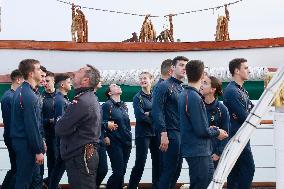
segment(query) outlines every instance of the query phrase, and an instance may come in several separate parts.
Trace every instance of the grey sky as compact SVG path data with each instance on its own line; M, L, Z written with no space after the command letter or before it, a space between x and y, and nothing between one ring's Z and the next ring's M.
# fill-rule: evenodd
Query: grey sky
M0 39L54 41L62 41L71 40L70 28L71 22L71 7L53 0L0 0L2 8L2 32L0 32ZM230 20L229 27L231 39L243 39L262 38L279 37L284 36L284 8L284 0L243 0L243 2L237 4L229 7L231 22ZM124 11L145 14L161 15L211 7L234 1L236 0L72 0L70 1L83 6ZM142 17L113 14L84 9L85 14L89 22L89 41L121 41L130 37L132 32L139 32L144 18ZM174 18L174 37L183 41L209 41L214 40L214 36L217 16L225 13L223 8L214 13L211 11L182 15ZM163 25L169 23L163 18L152 18L157 34L163 29Z

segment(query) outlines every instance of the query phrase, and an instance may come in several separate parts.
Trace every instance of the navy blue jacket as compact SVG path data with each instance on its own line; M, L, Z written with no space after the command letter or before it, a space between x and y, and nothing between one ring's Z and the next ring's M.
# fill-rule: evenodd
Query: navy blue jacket
M118 126L117 130L113 131L111 131L106 128L106 136L110 138L111 141L118 141L127 146L131 146L132 144L132 138L130 121L128 113L128 110L125 103L121 102L116 102L111 98L105 102L102 106L103 114L103 122L106 123L109 121L114 121L114 123L118 125Z
M101 126L101 134L100 138L99 143L104 145L104 140L107 136L106 133L106 129L108 126L108 122L104 122L103 119L103 115L102 106L101 108L101 121L102 119Z
M181 152L183 157L212 156L212 142L211 138L216 137L220 134L219 130L216 128L210 128L208 121L207 114L203 100L200 93L193 87L187 86L183 92L179 96L179 103L178 101L180 119L181 137Z
M106 129L108 126L108 122L104 122L103 117L102 105L101 107L100 105L101 120L101 132L100 139L99 141L100 145L104 145L104 138L108 137L106 135ZM97 97L97 93L95 92L94 93Z
M160 78L153 88L152 92L152 96L155 96L156 88L165 80L161 78Z
M152 91L152 101L153 103L153 99L156 95L156 88L165 80L163 79L161 77L153 88ZM157 131L158 126L156 126L155 121L152 117L152 126L154 129L155 133L159 133L158 129Z
M2 115L4 126L4 132L3 136L5 141L10 141L10 133L11 115L11 110L12 102L15 91L12 89L8 89L3 95L1 101L1 107Z
M40 98L32 88L30 84L24 81L23 83L16 91L14 95L12 104L11 121L10 135L12 139L15 138L21 138L27 140L30 149L34 154L44 153L43 139L40 132L41 122L41 105Z
M42 110L42 118L45 137L53 137L55 136L54 125L54 119L55 105L55 101L54 96L55 98L55 92L51 93L47 93L45 90L42 94L43 101Z
M229 113L227 107L216 99L216 100L211 103L212 104L206 104L204 101L207 113L208 121L208 122L210 126L215 126L228 132L229 134L229 130L230 120ZM216 138L212 138L213 155L214 154L215 154L219 156L221 155L228 141L228 139L220 140Z
M39 130L40 128L40 133L44 141L46 140L45 137L45 133L43 123L43 116L42 112L43 106L43 97L41 93L40 94L40 89L38 88L36 89L35 90L35 94L38 96L39 100L40 112L41 110L40 119L40 125Z
M56 121L55 130L55 134L60 137L60 150L63 161L79 155L83 152L83 149L86 144L98 144L101 131L101 122L100 105L96 96L94 93L92 88L81 88L75 90L76 94L73 101L67 108L63 116Z
M249 98L247 91L242 87L239 85L234 81L230 82L226 88L225 87L223 98L224 96L224 105L227 107L230 114L230 120L231 122L229 131L231 132L229 134L231 138L238 130L244 122L249 114L250 111L253 107L253 105Z
M150 95L145 94L141 89L134 97L133 100L133 104L134 112L136 120L135 134L135 138L140 137L151 136L155 136L154 130L152 126L152 118L151 114L152 108L152 97L151 93ZM145 112L149 112L150 113L149 116L145 115Z
M159 133L163 132L167 132L171 130L178 131L180 131L179 121L178 106L178 95L182 92L183 88L181 85L182 81L179 80L173 77L170 77L170 78L162 82L157 86L156 87L155 92L155 96L153 96L152 115L154 123L155 122L154 126L157 128L155 128Z
M57 92L56 93L54 97L54 117L55 123L57 119L63 115L67 108L70 103L69 99L68 99L67 95L65 96L59 91Z

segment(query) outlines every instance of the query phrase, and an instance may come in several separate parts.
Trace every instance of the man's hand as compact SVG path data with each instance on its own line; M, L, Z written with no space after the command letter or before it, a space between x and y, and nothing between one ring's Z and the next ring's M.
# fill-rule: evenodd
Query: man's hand
M105 145L109 146L110 144L110 139L107 137L105 137L104 140Z
M118 125L113 122L115 121L108 121L108 129L111 131L115 131L118 127Z
M168 148L169 140L168 139L167 132L162 132L161 135L161 143L159 148L162 152L166 152Z
M219 129L220 133L218 137L216 137L220 140L222 140L228 137L228 135L226 131L222 129Z
M213 161L218 161L220 158L221 157L215 154L214 154L211 156Z
M144 114L147 116L151 115L150 114L150 112L145 112Z
M36 154L36 162L38 165L42 165L44 162L44 157L43 153L39 153L41 154Z

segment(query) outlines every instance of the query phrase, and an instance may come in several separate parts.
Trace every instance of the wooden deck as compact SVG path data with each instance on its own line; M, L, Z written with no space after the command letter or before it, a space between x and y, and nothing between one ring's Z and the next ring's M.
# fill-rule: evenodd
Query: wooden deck
M253 183L252 189L276 189L276 185L277 184L268 182L266 183ZM146 184L142 184L144 183L140 184L138 188L141 189L151 189L151 185L150 183ZM69 186L67 185L62 185L61 188L64 189L69 189ZM176 185L176 189L181 189L179 188L183 185L179 183ZM105 186L101 186L103 187L100 187L100 189L105 189ZM226 187L223 188L226 189Z
M276 189L275 183L254 183L251 189ZM140 184L138 188L141 189L151 189L151 184ZM61 185L61 189L70 189L69 185L65 184L63 185ZM176 189L180 189L182 185L183 184L177 184L176 187ZM98 189L104 189L106 188L103 184L103 186ZM223 188L226 189L226 187ZM1 189L1 185L0 188Z

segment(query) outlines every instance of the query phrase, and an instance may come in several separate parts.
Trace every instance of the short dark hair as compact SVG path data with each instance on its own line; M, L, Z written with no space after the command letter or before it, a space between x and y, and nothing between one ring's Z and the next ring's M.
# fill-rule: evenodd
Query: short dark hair
M234 76L235 69L239 69L241 68L241 64L245 62L247 62L247 60L243 58L236 58L232 60L229 62L229 70L232 76Z
M23 76L19 70L17 69L15 70L13 70L10 75L10 77L12 81L13 82L20 78L23 78Z
M64 81L70 78L72 78L67 74L57 74L55 77L55 87L58 88L60 87L62 81Z
M46 73L46 77L49 77L47 76L52 77L53 77L54 79L55 75L53 72L47 71Z
M175 57L172 61L172 65L175 66L176 66L177 62L180 61L184 61L188 62L189 60L189 59L183 56L179 56Z
M213 76L209 76L209 78L211 82L211 88L215 88L216 89L215 94L214 93L215 98L219 96L222 96L223 92L222 91L222 82L217 78Z
M204 75L204 63L200 60L193 60L189 61L186 65L186 67L185 67L188 80L188 82L196 82L200 80L202 76L203 73Z
M85 77L89 78L90 80L90 87L94 87L93 88L97 87L97 86L99 83L101 78L99 70L94 67L94 66L87 64L87 66L89 69L85 71Z
M45 67L41 65L40 68L43 72L47 74L48 71L47 71L46 67Z
M110 85L109 85L106 90L105 92L105 96L107 97L108 100L110 97L109 93L110 91Z
M163 61L161 65L161 75L168 75L168 73L171 68L172 64L172 60L171 59L167 59Z
M35 68L34 66L35 64L39 64L40 62L38 60L32 59L26 59L22 60L19 64L18 70L19 68L19 70L22 74L24 79L27 80L30 72L33 72Z

